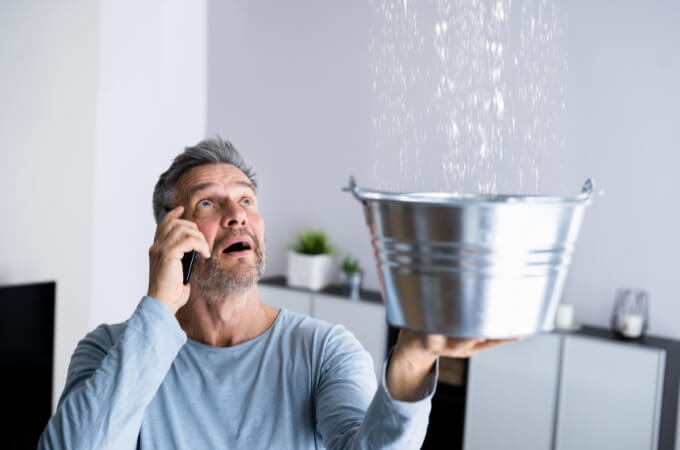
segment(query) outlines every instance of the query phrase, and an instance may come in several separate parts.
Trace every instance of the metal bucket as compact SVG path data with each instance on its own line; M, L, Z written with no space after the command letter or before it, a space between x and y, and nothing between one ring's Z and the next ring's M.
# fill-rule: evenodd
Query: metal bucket
M393 326L455 337L507 338L551 331L583 216L594 192L594 183L588 178L579 196L571 197L451 194L441 193L391 193L359 188L352 176L347 188L364 206L365 218L371 234L388 322Z

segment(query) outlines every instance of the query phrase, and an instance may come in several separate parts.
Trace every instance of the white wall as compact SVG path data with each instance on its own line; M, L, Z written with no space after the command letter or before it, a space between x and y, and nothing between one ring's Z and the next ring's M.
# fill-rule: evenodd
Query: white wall
M95 138L99 4L88 1L59 2L42 1L28 2L11 0L0 3L0 134L0 244L0 284L56 280L56 325L53 405L63 387L70 353L87 330L89 317L91 292L93 173Z
M370 87L368 83L368 57L369 5L362 1L340 2L317 2L311 0L288 2L209 2L208 7L208 132L231 140L254 168L260 184L259 199L266 225L267 259L267 275L285 272L286 250L300 228L315 227L328 231L337 248L355 253L369 269L369 282L375 285L376 278L371 257L370 242L359 203L340 189L348 184L350 173L360 181L367 180L373 170L366 155L370 144Z
M204 137L206 108L206 9L204 1L158 0L142 2L103 0L101 10L97 138L95 157L94 204L92 259L93 266L90 328L102 323L122 321L128 318L148 288L148 249L153 241L155 229L151 205L153 188L160 174L170 165L172 158L186 146L195 144Z
M0 11L0 145L1 152L0 185L3 193L0 207L4 212L0 237L4 255L0 261L0 284L45 280L57 280L55 364L53 407L62 391L71 354L78 340L100 323L126 320L148 287L148 252L155 230L151 206L152 189L158 177L185 146L194 144L204 137L206 108L206 7L203 1L160 0L143 2L102 0L54 5L49 2L3 2Z
M680 55L676 47L680 39L680 5L672 2L592 2L553 2L567 18L560 50L567 54L568 71L563 74L566 89L564 123L566 143L564 151L538 161L545 193L575 194L590 175L607 194L596 199L586 214L563 299L576 305L576 321L607 327L615 289L625 286L645 288L651 293L651 333L679 339L680 286L677 282L680 218L677 196L680 191L680 128L675 123L680 115ZM357 256L368 270L366 285L377 289L378 284L370 242L359 204L338 189L347 183L348 174L355 174L361 185L370 186L402 175L396 172L375 177L374 168L386 150L371 147L381 136L373 136L368 45L371 16L370 2L319 3L308 0L289 2L209 2L208 101L208 131L232 140L260 174L262 212L267 224L268 275L285 273L285 249L300 227L314 226L327 230L339 249ZM424 171L423 177L441 178L441 174ZM395 163L380 161L380 168ZM501 172L499 178L515 175Z
M673 2L598 2L578 1L565 4L569 22L567 27L569 60L567 126L568 157L563 177L578 180L588 175L594 176L607 194L595 202L587 215L564 297L577 306L577 318L588 323L607 324L615 290L619 286L634 286L648 289L651 295L651 333L680 338L680 301L680 284L676 283L680 250L680 208L676 199L680 189L680 130L677 125L680 109L680 56L677 45L680 40L680 4Z
M567 56L568 71L563 75L567 92L563 126L566 130L566 150L539 161L545 193L577 193L588 175L594 177L607 195L596 199L587 213L563 299L576 305L576 320L607 327L615 289L621 286L641 287L651 291L651 333L679 338L680 285L674 283L680 240L674 230L680 229L680 209L674 205L674 195L680 191L680 178L673 173L680 167L679 133L673 123L680 115L680 70L678 54L680 7L672 3L598 2L554 2L567 18L561 44ZM363 186L378 182L373 171L377 158L384 155L383 149L373 149L372 119L368 44L372 15L368 2L321 3L300 0L282 5L276 2L214 2L209 4L209 70L208 130L233 141L260 174L262 211L267 224L268 275L285 273L285 248L300 227L315 226L325 229L342 251L358 255L368 270L367 286L378 287L368 232L358 203L340 190L352 172ZM441 174L425 170L424 178L441 178ZM382 174L393 179L398 173Z

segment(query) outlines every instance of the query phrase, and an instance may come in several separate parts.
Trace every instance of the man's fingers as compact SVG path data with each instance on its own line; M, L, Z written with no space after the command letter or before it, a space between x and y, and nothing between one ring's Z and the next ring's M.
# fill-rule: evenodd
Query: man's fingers
M438 352L443 356L467 358L483 350L488 350L504 344L520 341L516 338L504 339L468 338L447 338L446 347Z
M174 229L180 228L193 229L198 230L198 226L193 222L188 220L180 219L175 218L168 222L164 222L159 225L156 232L155 240L165 240Z
M170 251L173 254L172 250L176 250L177 244L181 244L184 239L193 238L203 241L207 248L207 243L203 234L198 230L186 227L178 226L169 230L167 235L156 239L152 247L158 252Z
M170 232L165 241L171 246L176 247L176 244L180 244L183 252L194 250L198 251L203 257L208 258L210 257L210 249L203 233L197 229L178 227ZM188 249L186 245L189 239L191 245Z
M188 236L169 248L169 254L173 255L172 257L176 259L181 259L185 253L195 250L207 259L210 258L210 254L207 250L207 245L204 240L193 236Z
M165 226L165 227L174 220L179 219L182 215L184 211L184 206L181 205L167 212L158 226L159 230Z
M194 242L194 246L185 251L196 250L205 258L209 258L211 250L203 233L199 230L197 225L192 221L170 217L166 223L165 218L157 229L155 238L154 247L159 248L172 246L180 241L189 237L195 237L199 242ZM177 214L179 208L171 211L173 214Z
M179 205L171 210L166 214L166 217L181 217L182 214L184 210L184 206L183 205Z
M466 358L472 356L480 351L490 349L505 344L519 341L527 338L488 339L480 337L460 338L449 337L444 335L438 334L419 333L406 330L401 330L398 342L405 346L427 354L432 354L456 358Z
M509 342L509 341L502 340L504 341L496 340L486 340L488 341L481 342L475 346L474 351L477 352L484 350L488 350Z
M458 341L455 345L456 347L465 352L473 350L484 341L483 339L473 338L465 338L467 339L462 339Z
M155 241L159 238L164 238L171 230L177 226L189 226L187 227L198 229L197 225L193 222L185 219L181 219L184 210L184 206L179 206L171 210L166 214L158 226L155 235Z
M475 346L474 351L476 352L484 350L488 350L502 345L520 341L520 338L509 338L507 339L491 339L480 342Z

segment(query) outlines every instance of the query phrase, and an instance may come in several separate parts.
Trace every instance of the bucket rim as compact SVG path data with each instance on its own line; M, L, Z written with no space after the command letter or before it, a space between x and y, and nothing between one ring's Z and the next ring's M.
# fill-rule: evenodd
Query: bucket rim
M595 191L594 183L591 178L587 179L580 194L573 196L509 194L479 194L435 192L392 192L364 188L357 186L354 177L350 177L350 185L342 190L352 192L359 201L390 201L415 204L455 206L461 205L500 204L586 204L590 202Z

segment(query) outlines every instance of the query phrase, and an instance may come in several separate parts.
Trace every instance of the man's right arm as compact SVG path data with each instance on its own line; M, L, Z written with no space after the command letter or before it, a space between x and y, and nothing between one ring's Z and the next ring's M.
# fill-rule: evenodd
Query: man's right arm
M50 420L39 442L38 449L85 449L98 448L131 449L135 448L145 408L151 401L181 348L186 341L186 335L169 309L154 298L144 297L135 312L127 322L121 335L117 338L109 327L101 326L86 336L78 345L70 362L66 385L55 414Z
M211 257L206 239L195 223L180 218L185 208L180 206L168 212L157 228L153 244L149 250L149 290L130 319L126 322L125 329L119 337L113 335L110 328L101 327L92 332L78 344L70 363L66 386L55 414L48 423L39 443L39 449L56 448L113 448L118 449L135 448L144 411L155 394L187 337L174 315L188 300L191 286L183 284L181 257L185 252L195 249L205 258Z

